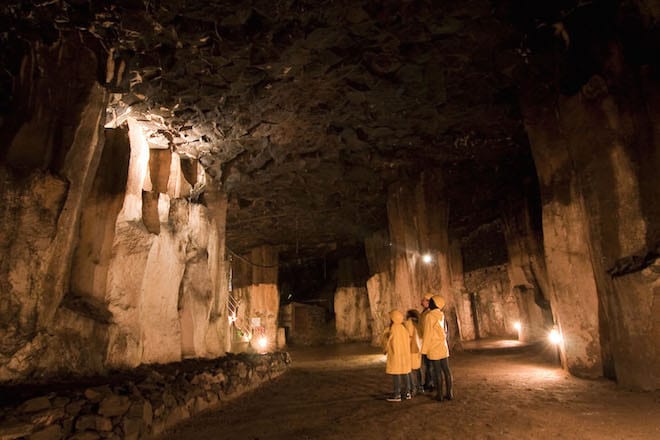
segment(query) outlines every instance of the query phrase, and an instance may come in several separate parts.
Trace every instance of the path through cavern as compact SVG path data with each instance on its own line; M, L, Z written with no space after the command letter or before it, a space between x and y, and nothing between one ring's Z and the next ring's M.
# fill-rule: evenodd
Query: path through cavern
M618 389L615 383L605 380L585 380L572 377L555 365L552 354L541 346L506 354L500 351L475 353L465 352L452 355L451 364L455 382L455 401L438 403L428 395L419 395L408 401L389 403L384 399L392 384L384 372L384 356L375 348L360 343L292 350L292 368L278 379L216 410L196 417L164 435L163 439L422 439L438 438L449 439L660 439L660 392L636 393Z

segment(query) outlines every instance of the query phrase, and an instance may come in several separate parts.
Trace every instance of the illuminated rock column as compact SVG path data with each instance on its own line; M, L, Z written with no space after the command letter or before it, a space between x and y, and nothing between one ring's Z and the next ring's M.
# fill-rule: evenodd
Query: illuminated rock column
M193 185L205 183L203 170L190 164L168 149L149 147L143 127L137 122L129 119L131 146L131 157L123 208L118 217L107 286L106 299L113 317L106 363L113 367L176 361L184 357L206 357L222 355L226 346L226 322L219 319L223 305L219 288L218 266L223 259L218 253L223 254L224 227L223 206L214 206L215 217L211 218L210 211L192 192Z
M397 183L390 186L387 205L389 229L388 233L381 232L365 241L371 276L367 283L372 316L373 342L378 344L381 332L389 322L388 312L395 307L405 313L409 309L421 309L420 302L425 293L430 292L443 295L447 302L446 313L448 317L453 337L459 338L457 315L454 309L455 302L449 261L450 257L448 230L448 204L442 180L439 176L432 173L424 173L414 182ZM427 254L431 257L430 261L425 262L423 257Z

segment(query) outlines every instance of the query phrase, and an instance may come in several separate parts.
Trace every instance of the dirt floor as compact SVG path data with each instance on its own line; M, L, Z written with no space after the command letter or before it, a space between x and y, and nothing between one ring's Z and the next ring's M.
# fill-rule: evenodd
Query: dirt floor
M582 380L569 376L555 364L553 356L539 347L511 353L496 351L458 353L449 359L455 382L455 401L437 402L427 393L399 403L386 402L385 397L391 390L391 379L384 372L384 356L373 348L361 343L291 351L293 365L283 376L251 393L241 396L218 410L200 415L164 435L165 439L421 439L660 439L660 392L642 393L619 390L613 382L602 380Z

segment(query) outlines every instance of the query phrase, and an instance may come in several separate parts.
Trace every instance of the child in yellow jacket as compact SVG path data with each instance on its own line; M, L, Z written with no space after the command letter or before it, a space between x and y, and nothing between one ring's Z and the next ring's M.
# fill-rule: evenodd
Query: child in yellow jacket
M393 394L387 400L393 402L399 402L403 399L410 399L412 396L412 387L410 381L411 364L410 335L404 324L404 317L403 313L397 310L391 310L390 315L391 323L389 328L385 333L383 340L384 344L384 351L387 356L386 365L386 373L392 375L394 387Z
M409 332L411 339L410 343L411 359L411 370L410 377L413 393L411 394L423 393L424 391L421 368L422 360L421 347L422 341L420 335L422 331L420 321L420 314L417 310L411 309L406 314L405 326Z

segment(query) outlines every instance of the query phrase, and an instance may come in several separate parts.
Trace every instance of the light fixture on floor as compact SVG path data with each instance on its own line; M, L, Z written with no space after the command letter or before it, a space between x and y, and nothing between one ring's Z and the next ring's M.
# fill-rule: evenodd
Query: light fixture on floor
M549 341L554 345L559 345L562 341L562 337L557 327L555 325L548 335L548 337Z
M515 321L513 324L513 326L517 333L517 338L520 339L520 334L522 329L522 325L520 321Z

